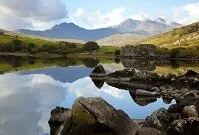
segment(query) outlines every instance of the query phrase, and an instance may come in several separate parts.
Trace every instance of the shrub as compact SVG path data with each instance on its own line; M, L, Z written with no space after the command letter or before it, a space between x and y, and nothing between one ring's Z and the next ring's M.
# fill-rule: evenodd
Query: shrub
M121 52L118 48L117 51L116 49L114 53L117 57L118 54L119 56Z
M179 54L180 53L180 49L178 48L174 48L176 49L172 49L170 54L171 58L176 58Z
M90 42L85 43L84 48L83 46L84 50L89 51L96 51L100 48L99 47L98 43L97 43L93 41L88 41Z

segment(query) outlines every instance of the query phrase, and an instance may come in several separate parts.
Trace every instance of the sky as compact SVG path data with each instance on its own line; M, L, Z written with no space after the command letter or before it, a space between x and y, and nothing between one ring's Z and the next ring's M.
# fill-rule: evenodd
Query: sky
M120 23L129 18L138 20L151 19L153 20L159 17L166 19L169 21L175 21L185 25L198 21L199 21L199 0L165 0L167 1L159 0L0 0L0 28L3 29L12 30L24 28L26 29L43 30L48 29L57 24L65 22L72 22L82 27L89 29L93 29L111 26L116 25Z

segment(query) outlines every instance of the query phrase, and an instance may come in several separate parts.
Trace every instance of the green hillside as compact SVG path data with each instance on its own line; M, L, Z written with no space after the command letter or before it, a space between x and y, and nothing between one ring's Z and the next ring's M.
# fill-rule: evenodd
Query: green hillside
M169 49L182 47L183 48L188 48L195 49L199 50L199 22L197 22L190 25L184 26L180 28L177 28L169 32L155 36L149 38L140 42L141 43L153 44L158 46L161 47L169 48Z

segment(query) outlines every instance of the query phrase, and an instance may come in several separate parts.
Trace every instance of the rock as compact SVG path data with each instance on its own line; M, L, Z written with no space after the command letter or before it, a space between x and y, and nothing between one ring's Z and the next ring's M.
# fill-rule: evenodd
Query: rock
M183 108L183 107L178 106L180 105L174 104L172 105L170 105L167 111L170 113L181 113Z
M194 71L190 70L189 69L185 75L184 73L184 76L189 77L197 77L198 75L198 73Z
M101 133L104 129L105 134L108 131L115 134L122 135L130 135L135 134L136 130L138 126L135 122L130 119L129 116L122 111L121 110L117 110L101 98L85 98L81 97L77 99L73 105L72 110L72 120L76 126L76 129L79 133L86 132L88 133L86 130L89 130L89 133L96 133L100 131Z
M139 89L137 89L135 95L136 93L136 96L151 97L158 97L159 94L156 92L150 92L145 90Z
M48 121L51 131L50 130L51 135L55 135L55 134L63 123L69 119L71 119L71 110L61 107L57 107L51 111L51 116L49 121Z
M111 77L120 78L125 77L123 78L127 77L131 77L134 76L136 72L135 73L135 69L125 69L123 70L116 71L113 73L111 73L107 76Z
M92 72L90 76L92 77L93 76L98 76L99 77L107 75L106 74L106 73L102 65L100 64L98 64Z
M199 100L195 102L194 105L195 107L196 105L196 107L199 112Z
M199 118L193 117L191 117L187 119L182 119L173 121L173 122L169 127L168 132L167 130L167 135L198 135L199 131Z
M193 117L199 117L199 114L196 107L193 105L189 105L191 106L185 106L182 112L182 117L186 118Z
M148 127L144 127L142 128L141 128L137 131L135 135L162 135L161 131L159 131L156 129Z
M172 102L172 98L164 97L163 98L163 102L166 104L170 104Z
M167 131L167 130L169 126L173 121L173 119L167 111L166 109L162 108L154 112L149 116L147 117L145 122L144 127L152 127L162 131Z
M190 91L184 94L184 98L190 98L195 99L199 99L199 91L195 91L193 90L191 91Z
M148 96L136 96L136 92L134 91L129 91L129 93L134 101L136 103L141 106L145 106L156 101L157 101L157 97L152 96L146 97Z

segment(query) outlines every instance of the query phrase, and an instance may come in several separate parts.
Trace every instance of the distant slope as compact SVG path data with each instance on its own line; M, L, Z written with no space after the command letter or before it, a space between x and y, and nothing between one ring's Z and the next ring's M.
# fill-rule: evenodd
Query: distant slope
M161 47L171 48L184 47L186 48L199 46L199 22L197 22L190 25L184 26L180 28L177 28L169 32L155 36L152 37L142 41L139 43L145 43L154 44Z
M169 24L154 21L150 20L139 21L137 20L129 19L117 25L105 28L95 29L90 30L80 27L77 25L73 23L64 23L57 25L56 25L50 29L43 31L37 31L21 29L17 30L17 32L26 34L31 35L35 35L43 37L53 38L60 39L74 39L87 41L91 40L94 41L102 39L110 36L116 34L124 34L129 33L133 34L149 36L166 32L174 28L174 22L172 26ZM178 23L175 23L175 27L177 27Z
M9 32L8 31L1 29L0 28L0 32L7 33L5 32Z
M64 39L48 38L34 35L30 35L21 33L14 32L12 31L8 31L0 29L0 32L4 32L7 36L2 36L0 40L0 42L8 42L12 40L16 35L19 36L20 39L26 42L27 40L27 42L31 41L35 43L43 43L54 42L63 41L76 43L80 43L81 44L86 42L82 40L70 39Z
M127 44L131 44L144 39L148 37L144 35L140 35L127 33L128 34L115 34L100 40L97 40L97 43L102 46L123 46Z
M74 39L83 40L87 41L92 40L94 41L99 39L104 38L113 34L119 33L117 31L111 28L105 28L90 30L85 29L76 25L73 23L63 23L59 25L56 25L50 29L43 31L36 31L28 30L20 29L22 30L17 30L17 32L31 35L35 35L44 37L60 39Z

